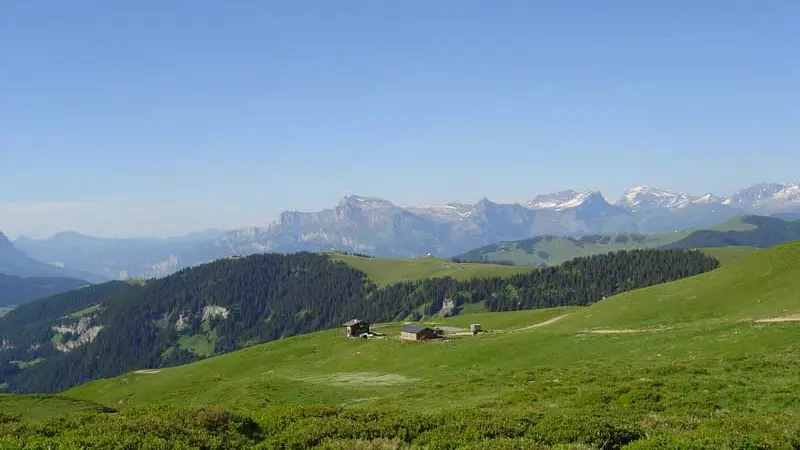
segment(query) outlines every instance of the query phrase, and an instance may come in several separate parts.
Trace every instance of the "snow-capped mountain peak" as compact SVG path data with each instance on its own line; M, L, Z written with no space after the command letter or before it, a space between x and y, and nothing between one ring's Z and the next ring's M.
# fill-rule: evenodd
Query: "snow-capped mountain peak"
M783 210L788 207L793 208L800 207L800 183L761 183L739 191L723 202L724 204L743 209L757 212L766 213Z
M710 193L708 193L701 196L697 197L692 200L692 203L697 204L713 204L722 203L723 199Z
M684 194L669 191L650 187L648 186L640 185L629 188L618 202L618 205L625 207L633 211L639 211L648 209L665 208L673 209L686 207L691 204L693 199Z
M540 195L522 205L527 208L532 209L545 209L558 211L566 209L575 208L580 206L587 202L598 200L606 202L600 191L586 191L580 192L573 190L566 190L555 193Z

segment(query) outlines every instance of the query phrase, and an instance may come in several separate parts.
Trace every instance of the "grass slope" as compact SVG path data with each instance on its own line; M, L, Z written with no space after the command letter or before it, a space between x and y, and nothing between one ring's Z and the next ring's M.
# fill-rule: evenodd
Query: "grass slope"
M719 225L702 230L689 230L665 234L649 235L630 233L622 233L573 237L541 236L519 241L504 242L479 248L457 256L457 260L484 262L510 262L517 265L533 266L554 265L574 258L623 250L667 247L672 248L688 248L707 247L703 243L709 243L708 247L721 245L716 238L721 235L727 236L731 233L736 236L759 236L772 234L775 228L781 226L781 219L756 216L737 216ZM770 241L772 245L792 239L781 237L774 242ZM720 254L722 258L735 255Z
M722 264L726 264L759 250L759 248L747 246L731 246L729 247L701 248L699 250L716 259Z
M800 239L800 221L788 221L775 217L753 216L744 216L739 218L739 222L733 221L725 225L712 229L695 231L681 240L670 243L662 248L678 248L682 249L739 246L747 246L765 248L785 242Z
M0 412L13 415L18 416L27 421L39 421L61 416L68 413L103 412L109 412L111 409L91 401L81 400L58 395L24 395L0 394Z
M621 233L576 237L540 236L520 241L504 242L490 245L456 256L455 259L466 261L499 262L508 262L518 265L528 266L555 265L574 258L623 250L654 248L666 245L686 237L690 232L675 233L660 235L647 235L628 233Z
M409 281L430 278L440 278L449 277L459 280L466 280L477 277L483 278L511 276L531 270L527 268L493 264L465 263L457 263L444 259L429 257L424 257L411 259L389 258L375 258L341 254L331 252L327 253L333 260L343 262L367 274L370 279L379 285L386 285L404 281Z
M250 411L276 403L319 403L437 411L454 407L559 409L571 411L587 407L649 421L656 432L666 423L700 420L694 415L750 420L749 414L788 413L799 420L795 393L800 387L800 322L757 323L755 319L800 315L800 241L753 253L710 273L613 297L588 307L489 314L442 319L439 323L460 326L479 321L490 332L476 336L455 336L447 342L408 342L395 339L401 324L386 324L375 329L386 339L347 340L338 329L290 338L154 373L131 373L118 378L95 381L67 391L68 396L123 408L136 405L181 403L190 406L217 404ZM545 326L531 327L558 318Z

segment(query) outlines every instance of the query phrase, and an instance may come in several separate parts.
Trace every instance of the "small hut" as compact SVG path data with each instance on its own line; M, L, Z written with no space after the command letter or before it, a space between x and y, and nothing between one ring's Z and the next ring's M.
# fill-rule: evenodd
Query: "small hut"
M354 319L342 324L345 328L345 337L357 337L361 336L361 334L370 332L368 323L364 321L358 319Z
M471 324L470 326L470 330L473 335L474 335L478 334L481 330L481 325L479 324Z
M405 325L401 328L400 337L401 339L412 340L418 340L416 341L432 339L438 337L436 331L430 328L409 324Z

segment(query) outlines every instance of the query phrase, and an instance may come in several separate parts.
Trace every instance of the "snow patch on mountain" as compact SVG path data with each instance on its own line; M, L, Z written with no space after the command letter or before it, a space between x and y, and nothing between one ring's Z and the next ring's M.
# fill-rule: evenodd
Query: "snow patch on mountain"
M578 207L591 200L601 200L607 202L599 191L585 191L581 192L573 190L566 190L550 194L539 195L532 200L524 203L523 206L530 209L543 209L559 211Z
M796 208L800 207L800 183L761 183L742 190L738 191L732 196L724 201L724 204L750 211L759 212L773 212Z
M694 198L692 201L693 204L718 204L723 202L723 199L710 193Z
M377 197L365 197L354 195L349 195L341 199L340 206L349 206L358 208L364 210L384 210L397 208L395 205L387 200Z
M475 213L474 206L452 202L442 205L425 205L415 206L407 208L411 212L436 219L445 220L451 219L455 220L462 219L470 219Z
M684 208L691 205L694 199L684 194L669 191L642 185L629 188L618 202L618 205L625 207L633 211L639 211L647 209L666 208L675 209Z

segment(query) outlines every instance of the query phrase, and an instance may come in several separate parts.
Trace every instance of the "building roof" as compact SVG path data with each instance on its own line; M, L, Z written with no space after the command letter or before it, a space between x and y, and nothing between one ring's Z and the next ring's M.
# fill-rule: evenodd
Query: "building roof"
M401 332L416 333L418 333L422 331L431 328L410 324L406 324L408 325L404 325L401 329Z
M349 321L344 323L343 326L347 327L351 327L358 324L362 323L366 323L367 322L357 319L353 319Z

